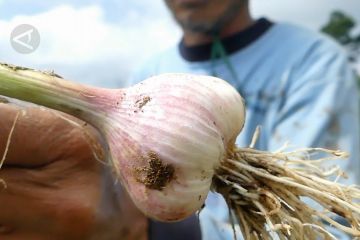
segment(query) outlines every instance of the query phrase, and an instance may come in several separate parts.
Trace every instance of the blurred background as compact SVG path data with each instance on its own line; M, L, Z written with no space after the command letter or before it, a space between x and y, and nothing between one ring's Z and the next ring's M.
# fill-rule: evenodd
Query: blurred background
M122 0L53 0L49 1L37 0L0 0L0 61L45 70L54 70L63 77L90 84L107 87L121 87L126 85L127 80L133 71L149 56L178 42L181 36L179 30L169 14L162 0L154 0L150 1L138 0L126 1ZM322 31L332 36L349 51L350 56L349 60L353 63L355 69L360 75L360 0L318 0L314 1L306 0L250 0L252 11L255 17L265 16L274 21L284 21L294 23L316 31ZM34 52L27 54L21 54L14 50L10 43L10 35L14 28L20 24L30 24L39 30L41 39L39 47Z

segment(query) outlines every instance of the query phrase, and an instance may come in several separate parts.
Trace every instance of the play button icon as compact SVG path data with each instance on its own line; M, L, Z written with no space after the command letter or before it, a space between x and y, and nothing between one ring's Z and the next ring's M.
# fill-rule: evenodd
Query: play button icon
M27 24L23 24L19 25L12 31L10 39L11 44L14 50L20 53L24 54L28 54L34 52L38 47L40 43L40 35L38 31L34 26Z

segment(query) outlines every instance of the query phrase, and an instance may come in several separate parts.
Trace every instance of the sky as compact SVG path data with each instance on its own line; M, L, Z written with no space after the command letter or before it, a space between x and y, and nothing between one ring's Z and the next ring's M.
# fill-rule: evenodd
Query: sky
M117 0L53 0L49 1L37 0L0 0L0 61L46 70L53 70L64 77L76 81L104 87L124 87L128 78L137 67L151 55L177 43L181 35L180 31L161 0L146 1L142 0L123 1ZM251 0L251 11L256 18L265 16L275 21L284 21L294 23L316 31L328 20L331 11L339 9L352 16L360 23L360 4L359 0ZM38 29L41 39L39 48L31 54L20 54L11 47L10 40L10 34L15 27L24 23L31 24ZM360 25L356 30L360 32Z

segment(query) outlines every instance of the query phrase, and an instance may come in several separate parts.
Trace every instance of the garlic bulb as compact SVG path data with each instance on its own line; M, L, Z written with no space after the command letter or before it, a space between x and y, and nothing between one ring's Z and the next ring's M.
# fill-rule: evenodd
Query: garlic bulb
M217 78L184 74L165 74L150 78L126 90L122 100L117 109L110 109L107 122L102 127L110 146L114 165L122 180L135 203L142 211L159 220L172 221L183 219L201 208L209 192L215 170L231 148L244 123L244 105L242 99L235 89L225 82Z
M211 187L214 174L220 163L233 148L237 136L243 127L245 114L243 100L236 90L229 84L218 78L185 74L165 74L150 78L130 88L113 90L90 87L63 80L53 75L5 64L0 67L0 94L39 104L68 113L92 124L101 132L107 141L113 166L137 207L150 217L163 221L177 221L185 218L201 208Z

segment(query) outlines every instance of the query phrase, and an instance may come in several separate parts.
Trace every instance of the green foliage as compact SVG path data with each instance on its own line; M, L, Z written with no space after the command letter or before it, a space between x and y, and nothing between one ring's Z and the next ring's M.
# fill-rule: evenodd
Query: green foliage
M344 45L348 44L354 40L350 35L351 30L356 26L356 24L352 17L349 16L342 12L338 11L335 11L331 14L329 22L323 27L322 27L321 31L331 36L337 40L337 41L343 45Z
M335 11L331 13L329 21L321 29L321 31L333 37L334 39L347 48L350 54L350 61L355 62L359 58L360 52L360 33L357 35L352 32L356 26L355 20L350 16L340 11Z

